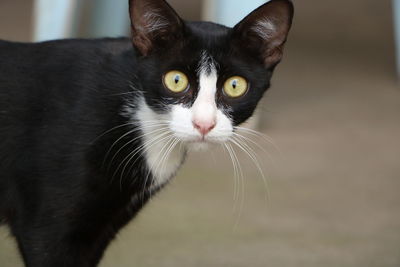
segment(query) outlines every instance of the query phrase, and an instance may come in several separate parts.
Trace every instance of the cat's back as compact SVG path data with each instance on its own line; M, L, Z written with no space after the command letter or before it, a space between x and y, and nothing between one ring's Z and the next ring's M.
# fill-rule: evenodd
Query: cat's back
M22 72L26 70L26 66L28 66L33 63L33 60L35 56L34 51L35 44L21 43L12 42L4 41L0 40L0 92L4 93L5 87L11 86L12 80L18 78L18 76L22 76Z
M11 70L19 69L25 67L33 70L39 68L51 67L46 64L56 64L65 65L69 63L99 58L109 55L116 55L131 49L131 44L128 38L103 38L101 39L72 39L58 40L36 43L23 43L0 40L0 78L5 78L3 74Z
M16 114L27 112L33 116L32 110L38 110L46 102L50 102L54 100L66 99L77 97L86 87L93 87L89 82L96 81L96 75L101 75L111 59L115 56L131 49L130 41L125 38L105 38L103 39L72 39L51 41L39 43L23 43L0 41L0 130L5 124L5 119L15 119Z
M0 40L0 224L2 219L3 210L7 205L5 197L11 194L11 181L18 177L31 177L35 169L35 162L47 160L41 155L41 147L45 147L46 151L67 151L75 148L67 142L79 139L78 133L85 132L78 127L84 127L84 123L79 122L82 106L91 108L90 104L97 100L88 97L94 95L90 90L96 90L96 82L114 67L112 62L120 59L119 55L131 49L131 43L129 39L119 38L120 39L66 40L61 40L38 43L23 43L4 41ZM70 117L76 119L72 125Z
M105 57L119 54L130 49L131 45L129 39L125 38L105 38L101 39L73 39L57 40L38 43L23 43L0 40L0 90L4 87L4 83L17 79L23 82L30 79L29 74L51 74L56 71L69 65L89 64L105 58Z
M32 146L40 140L47 138L58 129L73 129L68 123L68 118L81 119L74 114L79 113L83 106L89 108L96 100L94 96L101 78L111 71L114 65L112 61L118 61L118 55L132 49L129 39L119 38L121 39L63 40L35 43L19 43L0 40L0 172L12 165L16 158L21 162L21 156L27 157L27 162L31 156L27 148ZM81 125L78 121L75 125ZM57 124L57 128L51 126ZM0 179L4 176L0 173Z
M73 39L59 40L37 43L21 43L4 41L0 40L0 115L5 112L7 105L18 106L26 106L33 102L37 104L40 99L48 99L51 95L63 93L81 89L80 81L86 76L101 72L109 59L115 56L131 49L130 41L125 38L105 38L103 39Z

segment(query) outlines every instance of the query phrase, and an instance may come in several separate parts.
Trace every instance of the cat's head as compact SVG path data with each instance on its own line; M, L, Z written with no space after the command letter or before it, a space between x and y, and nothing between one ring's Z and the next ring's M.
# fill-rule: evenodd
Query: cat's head
M293 14L293 6L290 0L273 0L256 9L233 28L207 22L187 22L181 19L173 9L163 0L130 0L130 12L132 24L132 40L138 54L141 68L139 74L146 103L147 122L161 121L180 140L188 143L201 144L227 141L233 134L234 128L248 119L253 113L259 101L270 85L271 76L275 67L281 60L284 45L291 26Z

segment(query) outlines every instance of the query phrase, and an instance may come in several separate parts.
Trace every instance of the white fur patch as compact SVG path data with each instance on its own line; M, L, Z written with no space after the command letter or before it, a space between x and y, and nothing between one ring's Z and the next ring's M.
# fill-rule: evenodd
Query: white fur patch
M171 132L169 123L166 123L171 120L171 114L160 115L155 112L146 104L144 99L141 97L139 109L136 114L136 118L139 122L143 133L144 151L146 160L148 167L155 179L153 184L156 186L165 184L176 172L180 166L182 164L185 152L176 141L173 132Z
M215 101L216 97L216 89L218 77L215 67L212 65L200 69L199 78L199 91L196 99L192 107L192 117L193 121L203 122L216 121L217 106Z

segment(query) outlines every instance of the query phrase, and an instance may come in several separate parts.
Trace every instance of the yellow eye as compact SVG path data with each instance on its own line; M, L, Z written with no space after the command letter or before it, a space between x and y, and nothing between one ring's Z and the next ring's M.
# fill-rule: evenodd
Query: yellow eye
M243 95L247 92L248 86L248 82L243 77L237 76L233 76L235 77L232 77L227 80L226 81L224 85L224 92L230 97L235 98L239 97Z
M175 93L179 93L187 89L189 84L189 82L187 76L183 73L179 71L174 70L167 73L164 77L164 86L171 91Z

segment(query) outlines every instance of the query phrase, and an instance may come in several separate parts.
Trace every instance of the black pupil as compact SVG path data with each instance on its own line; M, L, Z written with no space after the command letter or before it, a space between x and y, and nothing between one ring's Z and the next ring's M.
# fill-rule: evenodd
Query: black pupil
M235 90L236 89L238 82L239 81L235 80L232 82L232 86Z
M174 79L174 81L177 85L179 83L180 79L180 75L176 75Z

